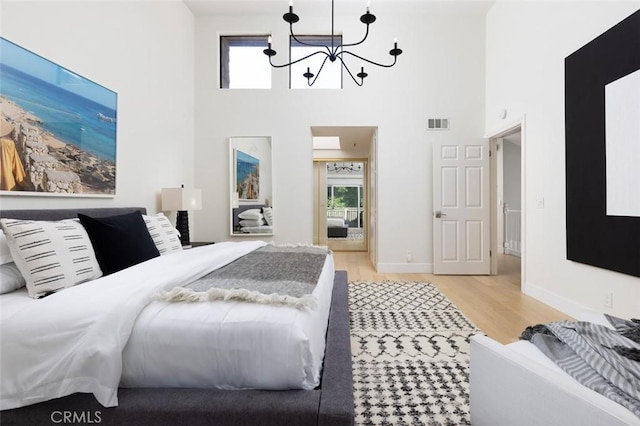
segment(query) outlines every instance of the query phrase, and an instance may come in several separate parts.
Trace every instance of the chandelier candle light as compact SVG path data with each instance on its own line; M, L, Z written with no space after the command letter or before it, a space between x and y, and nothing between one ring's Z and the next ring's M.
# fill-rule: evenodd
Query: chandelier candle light
M345 163L335 163L334 161L333 165L329 164L327 164L327 171L330 172L335 172L337 173L342 172L346 172L351 173L360 172L361 168L361 164L354 165L353 161L349 166Z
M304 42L297 38L293 30L293 24L299 21L299 16L293 12L293 1L289 0L289 12L283 15L283 19L289 24L291 37L298 43L305 46L318 47L319 50L304 57L288 63L280 65L273 63L272 58L278 53L271 47L272 37L268 36L268 48L263 50L263 53L269 57L269 61L272 67L277 68L287 67L319 54L326 55L320 67L315 75L311 71L309 67L303 75L307 80L309 86L312 86L316 81L328 59L332 62L339 60L342 65L354 82L359 86L363 86L364 80L368 75L364 70L364 62L378 66L388 68L393 67L396 63L397 57L402 53L402 49L398 48L397 38L394 39L394 48L388 52L393 58L392 64L383 64L367 59L344 48L357 46L361 44L367 39L369 32L369 25L376 21L376 16L370 13L370 0L367 1L366 12L360 17L360 21L366 25L366 31L364 37L359 41L354 43L340 44L335 44L334 15L334 0L331 3L331 45ZM364 61L355 77L349 69L346 63L343 59L344 54L350 55ZM359 82L356 77L360 79Z

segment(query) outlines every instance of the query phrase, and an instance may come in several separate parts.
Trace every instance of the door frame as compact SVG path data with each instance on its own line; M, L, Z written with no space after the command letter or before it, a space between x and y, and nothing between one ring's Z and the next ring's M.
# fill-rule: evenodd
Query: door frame
M526 216L527 218L526 190L526 115L523 114L521 118L509 122L500 128L488 133L488 137L490 142L490 149L492 153L490 162L491 176L490 189L491 187L491 249L492 253L498 253L498 215L503 212L498 211L497 200L497 165L498 155L495 155L497 143L498 139L520 130L521 138L521 189L520 193L521 197L521 291L525 291L526 275L526 258L527 254L526 243ZM498 275L497 256L491 256L491 275Z
M364 170L363 177L364 190L362 195L364 201L365 215L363 215L364 241L364 248L359 250L350 250L356 252L369 252L370 248L370 240L369 242L370 228L369 214L370 207L369 203L371 198L370 187L369 158L357 157L341 158L313 158L314 176L314 209L313 213L314 233L314 244L319 244L323 245L323 240L320 234L320 229L324 229L324 241L329 240L326 236L326 213L327 207L326 202L326 194L324 205L322 205L319 197L323 190L325 195L327 186L326 172L322 173L318 173L317 169L321 163L325 168L327 163L342 162L358 162L363 163ZM324 212L324 217L321 217L320 210ZM325 180L318 179L323 177Z

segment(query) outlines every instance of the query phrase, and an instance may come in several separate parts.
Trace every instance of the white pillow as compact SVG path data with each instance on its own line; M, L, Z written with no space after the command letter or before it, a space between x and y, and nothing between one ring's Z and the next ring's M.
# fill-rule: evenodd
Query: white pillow
M273 226L273 214L272 207L265 207L263 210L264 219L269 226Z
M0 265L0 294L3 294L11 292L25 286L26 284L25 280L15 263L13 262Z
M239 223L241 227L248 227L261 226L265 224L264 220L262 219L258 219L260 220L241 220Z
M2 265L13 262L13 259L11 255L10 251L5 234L2 232L0 232L0 265Z
M258 220L263 218L263 214L262 214L260 209L249 209L237 215L240 219L257 220Z
M0 219L0 225L6 235L10 250L16 265L25 279L28 292L31 297L38 298L53 292L79 284L102 276L102 272L96 259L95 253L87 233L80 223L72 220L54 221L39 221L4 219Z
M143 215L143 218L156 247L161 255L165 255L174 252L183 250L180 239L180 235L173 225L172 225L167 217L162 213L156 214L158 215L152 216Z

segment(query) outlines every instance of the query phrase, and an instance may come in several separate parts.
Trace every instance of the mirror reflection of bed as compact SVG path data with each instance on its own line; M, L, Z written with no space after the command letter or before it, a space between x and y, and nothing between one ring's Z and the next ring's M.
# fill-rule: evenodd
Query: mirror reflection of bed
M236 235L268 235L273 234L273 228L272 224L273 210L272 208L263 204L242 204L244 205L232 206L232 233Z

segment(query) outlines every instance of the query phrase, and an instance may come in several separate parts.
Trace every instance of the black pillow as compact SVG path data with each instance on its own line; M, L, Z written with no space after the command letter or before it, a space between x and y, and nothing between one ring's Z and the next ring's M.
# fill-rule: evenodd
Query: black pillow
M88 234L95 252L97 260L104 275L110 274L142 262L160 255L149 233L141 213L139 211L134 213L100 218L94 218L78 213L78 217Z

